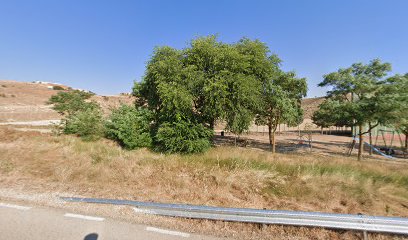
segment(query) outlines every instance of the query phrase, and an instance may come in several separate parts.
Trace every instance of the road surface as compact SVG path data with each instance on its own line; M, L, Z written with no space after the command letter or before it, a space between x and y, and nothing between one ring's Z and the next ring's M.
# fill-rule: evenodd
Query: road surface
M205 240L216 239L211 237L202 236L166 229L157 228L152 226L137 225L98 216L88 216L56 209L46 208L34 207L6 202L0 202L0 240L18 240L22 239L39 240L55 239L62 240L92 240L115 239L125 240L129 239L136 240L155 239L172 240L177 239L196 240L201 239Z

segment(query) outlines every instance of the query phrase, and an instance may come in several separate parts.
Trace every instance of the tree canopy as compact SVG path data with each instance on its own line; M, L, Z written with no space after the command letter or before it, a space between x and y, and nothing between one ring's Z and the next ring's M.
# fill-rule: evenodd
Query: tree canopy
M284 72L274 67L274 70L268 78L263 82L261 105L257 114L256 123L259 125L267 125L269 132L269 141L272 148L272 152L275 152L275 133L279 124L298 125L303 119L303 112L301 108L301 99L306 96L307 88L307 83L305 78L298 78L294 72ZM277 66L280 61L275 57L270 58L271 65Z
M326 102L321 105L319 110L313 117L320 126L336 124L350 124L353 126L358 127L359 145L358 159L361 159L363 147L363 135L370 132L370 143L371 141L371 130L380 124L385 125L393 121L393 116L389 114L392 108L401 109L395 105L401 100L396 100L394 96L396 92L395 85L390 84L391 79L384 79L391 70L391 64L382 62L378 59L374 59L367 64L359 63L352 64L350 68L341 68L336 72L330 73L324 76L324 81L319 84L319 86L328 86L332 88L328 93ZM364 126L368 126L367 130L362 129ZM393 99L397 102L391 103Z
M228 44L217 40L216 36L210 36L193 39L187 48L179 50L167 46L156 48L147 66L146 72L142 82L134 84L133 93L137 98L137 105L149 108L154 114L154 120L157 130L164 123L166 127L176 122L181 126L194 125L201 125L212 130L217 120L224 121L228 130L239 135L248 129L255 117L264 108L265 92L271 88L278 88L272 84L280 84L280 88L281 96L295 101L288 106L297 106L299 98L305 95L306 87L306 82L299 84L293 72L284 73L279 70L280 59L275 55L271 54L269 48L260 41L243 38L236 43ZM300 87L301 94L290 89ZM285 114L287 109L282 109L285 120L289 121Z

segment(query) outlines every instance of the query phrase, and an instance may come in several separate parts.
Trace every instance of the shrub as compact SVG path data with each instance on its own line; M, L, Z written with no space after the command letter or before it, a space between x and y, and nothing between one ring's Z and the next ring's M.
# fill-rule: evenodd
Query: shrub
M62 115L68 115L68 116L77 112L91 108L96 108L99 106L94 102L86 102L85 100L89 99L93 94L77 90L69 92L58 92L58 94L51 96L47 103L50 104L54 104L53 109Z
M63 87L59 86L53 86L53 90L65 90Z
M210 140L213 135L213 131L205 127L201 124L193 123L187 121L181 120L177 120L179 121L169 123L169 122L162 123L159 127L156 134L155 139L157 146L157 150L172 153L180 152L183 153L195 153L202 152L208 149L211 145Z
M150 126L152 115L150 111L146 109L142 108L136 109L134 106L123 105L112 112L106 124L106 133L107 137L114 140L118 142L127 149L134 149L142 147L150 147L152 143L152 139L150 133Z
M65 126L62 131L66 134L75 134L85 140L89 141L96 140L102 137L105 131L104 127L104 123L103 119L102 114L99 108L89 108L84 110L78 111L62 120Z

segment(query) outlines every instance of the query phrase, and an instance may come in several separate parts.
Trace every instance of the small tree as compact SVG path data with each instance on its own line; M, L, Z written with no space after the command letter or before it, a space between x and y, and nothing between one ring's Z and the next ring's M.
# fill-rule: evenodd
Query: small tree
M53 104L53 109L63 116L61 123L62 132L66 134L75 134L86 140L95 140L99 138L103 135L104 129L103 119L100 107L96 102L91 101L87 101L93 94L75 90L76 91L64 92L60 92L49 99L48 104Z
M144 108L136 108L132 106L122 105L117 109L113 110L106 124L106 136L111 139L115 140L123 146L128 149L134 149L142 147L150 147L152 143L151 132L152 113L148 109Z
M371 130L380 124L386 121L387 115L383 108L378 106L381 101L381 94L379 94L381 89L382 79L391 69L391 65L388 63L382 63L379 59L375 59L368 64L356 63L348 68L342 68L335 72L325 75L324 76L324 81L319 84L319 86L329 86L333 88L328 93L328 97L337 100L340 104L339 108L341 111L340 113L344 115L343 118L350 122L353 122L353 126L358 127L359 144L358 153L358 160L362 159L363 145L363 135L367 133L371 133ZM363 127L368 124L368 128L365 132Z
M261 125L267 125L269 134L269 142L273 153L275 153L275 135L278 125L282 123L286 123L292 125L299 122L303 113L300 104L301 98L306 95L307 87L306 78L297 78L295 72L287 72L289 73L280 72L276 78L271 77L268 81L264 82L262 92L262 97L261 106L256 119L256 124Z
M97 103L93 102L85 101L95 94L77 90L67 92L58 92L58 94L51 96L47 103L48 104L53 104L53 109L62 115L67 116L72 114L78 111L83 110L90 108L96 108L98 107Z

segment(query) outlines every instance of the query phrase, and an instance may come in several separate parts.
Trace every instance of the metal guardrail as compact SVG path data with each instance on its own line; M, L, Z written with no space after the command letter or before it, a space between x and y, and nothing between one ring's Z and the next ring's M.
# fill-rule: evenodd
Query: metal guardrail
M339 214L312 212L292 211L269 210L238 208L228 208L179 204L167 204L159 203L109 199L87 198L61 197L62 200L70 202L81 202L120 205L129 205L134 207L140 212L164 216L191 218L254 223L315 227L319 227L335 229L355 230L373 232L378 232L408 235L408 218L371 216L346 214Z

